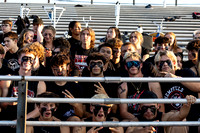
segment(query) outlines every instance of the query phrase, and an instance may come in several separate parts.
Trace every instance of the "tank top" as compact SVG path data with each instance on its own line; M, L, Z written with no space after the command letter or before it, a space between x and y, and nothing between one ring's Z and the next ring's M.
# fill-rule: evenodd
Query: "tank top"
M141 95L144 91L149 91L149 87L148 83L138 83L128 82L127 85L128 90L127 94L127 98L134 99L139 99ZM128 103L128 112L132 113L134 115L138 115L139 113L139 104L132 103Z

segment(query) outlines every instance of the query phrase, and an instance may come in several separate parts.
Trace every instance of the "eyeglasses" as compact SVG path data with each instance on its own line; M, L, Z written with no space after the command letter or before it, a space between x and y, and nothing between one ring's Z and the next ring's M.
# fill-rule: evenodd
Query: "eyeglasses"
M156 111L156 107L153 105L151 106L142 106L141 109L143 112L147 112L147 111L149 108L151 112L155 112Z
M98 67L102 67L103 65L103 63L101 62L90 62L90 67L92 67L92 68L96 66L97 64Z
M132 66L133 66L137 67L139 70L140 65L140 61L128 61L130 62L126 62L126 65L129 70Z
M22 62L28 62L29 61L32 65L34 61L34 59L32 57L24 56L21 58Z
M51 34L49 34L45 33L44 36L45 37L47 37L49 35L50 38L55 37Z
M103 110L107 112L110 107L109 106L99 105L91 105L95 107L95 110L99 111L102 107L103 109Z

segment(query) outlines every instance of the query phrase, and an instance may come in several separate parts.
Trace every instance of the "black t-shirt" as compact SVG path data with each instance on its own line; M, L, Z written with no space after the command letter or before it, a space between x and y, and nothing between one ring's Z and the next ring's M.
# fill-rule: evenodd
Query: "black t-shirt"
M0 43L3 43L4 41L4 34L2 33L0 33Z
M12 54L8 51L7 50L6 55L4 59L4 62L2 62L6 64L4 65L7 65L11 70L12 68L13 72L16 72L19 68L20 67L18 61L18 57L17 52Z
M46 127L42 126L33 126L34 132L35 133L58 133L62 132L60 131L60 127L50 127L44 126ZM31 118L27 120L29 121L39 121L39 117L35 118Z
M145 91L149 91L149 87L148 83L141 83L143 82L139 83L127 82L127 90L128 88L127 97L129 99L139 99L143 92L144 93ZM126 104L128 105L128 112L134 115L138 115L139 113L139 104L131 103ZM137 90L138 87L138 92Z
M0 69L0 75L5 75L12 74L10 75L14 74L12 70L5 65L3 63L2 66Z
M170 99L185 98L187 94L188 95L192 95L196 97L198 97L198 93L194 92L190 90L186 87L184 86L180 83L160 83L162 90L163 98ZM195 77L195 74L189 69L184 69L180 70L177 70L175 73L175 75L183 77ZM174 103L170 104L165 104L165 112L168 112L172 110L181 110L179 109L183 106L182 105L181 103Z
M196 65L190 60L183 62L183 68L190 68Z
M75 39L72 37L68 39L69 42L71 46L70 50L72 57L74 57L76 49L80 46L81 42L79 40Z
M83 90L79 84L77 83L72 82L68 82L64 85L63 86L59 86L54 82L45 82L46 84L46 91L52 92L58 95L62 98L65 98L65 95L61 92L67 90L76 98L82 98ZM61 103L58 108L54 115L55 116L61 120L67 120L65 119L71 117L69 116L73 116L75 115L73 107L70 104L66 103Z
M146 47L142 47L141 57L142 57L147 54L149 54L150 50L145 48Z
M148 59L145 60L146 64L148 62L149 63L153 63L151 64L155 65L154 58L155 60L156 52L154 56L153 54L153 56L148 58Z

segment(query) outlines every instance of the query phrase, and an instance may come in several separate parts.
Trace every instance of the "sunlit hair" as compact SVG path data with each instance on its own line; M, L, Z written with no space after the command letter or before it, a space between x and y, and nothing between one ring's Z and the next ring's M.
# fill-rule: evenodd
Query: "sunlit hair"
M198 51L200 47L200 40L192 40L194 41L190 41L186 47L186 49L190 51L194 50Z
M30 48L28 49L32 49L36 52L36 56L39 58L39 62L42 63L45 59L45 49L42 44L41 44L38 42L34 42L34 43L26 45L25 47Z
M139 37L140 43L141 46L143 42L144 41L143 36L140 32L136 31L134 31L130 34L129 38L129 42L131 39L131 35L134 34L135 34L138 39Z
M2 24L9 24L12 28L13 22L11 20L4 20L3 19Z
M129 51L125 53L124 57L123 58L125 62L127 60L125 59L132 58L138 58L139 61L142 62L141 56L136 52Z
M169 58L172 62L172 66L173 70L177 70L178 69L177 58L173 52L171 51L166 51L168 50L164 51L159 51L156 55L154 60L156 67L155 68L158 72L157 68L158 66L157 65L159 61L160 61L162 56L166 56L169 57Z
M18 40L18 36L17 33L11 31L9 32L4 34L4 38L8 37L9 38L13 40Z
M18 41L18 47L21 48L23 47L25 42L26 36L28 32L33 32L33 33L35 32L31 29L24 29L20 34Z
M172 51L176 53L178 48L176 37L176 35L172 32L167 32L165 35L166 38L166 35L172 35L174 39L174 41L171 47L172 47Z
M88 28L90 27L83 29L80 34L81 37L84 31L89 31L89 33L91 37L90 48L94 48L95 42L95 33L92 28Z
M106 99L111 98L107 95L105 94L96 94L90 99ZM108 106L112 107L114 105L112 104L106 104L106 106Z
M113 46L113 48L121 48L123 44L123 42L118 38L111 38L113 39L109 39L106 43L107 43Z
M24 47L18 50L20 51L17 52L18 56L18 58L21 58L21 55L24 54L33 54L36 58L37 54L36 51L33 49L28 47Z

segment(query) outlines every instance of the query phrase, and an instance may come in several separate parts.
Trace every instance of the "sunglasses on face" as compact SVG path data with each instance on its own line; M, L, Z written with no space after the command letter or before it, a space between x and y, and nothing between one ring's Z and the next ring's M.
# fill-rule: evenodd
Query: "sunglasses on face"
M165 61L168 65L169 66L172 68L172 64L170 60L166 60L164 61L160 61L160 66L162 67L164 65Z
M44 36L45 37L47 37L49 35L50 38L54 37L52 36L54 35L45 33Z
M130 62L126 62L126 65L129 70L132 66L133 66L137 67L139 70L140 64L140 62L138 61L128 61Z
M91 62L90 64L90 68L91 66L92 68L96 66L97 64L98 67L102 67L103 65L103 63L101 62Z
M28 62L29 61L32 65L34 61L34 59L32 57L24 56L23 56L21 60L23 61L21 62Z
M102 107L105 112L107 112L110 107L109 106L99 105L91 105L95 107L95 110L99 111Z
M153 105L151 106L142 106L141 109L143 112L147 112L147 111L149 108L151 112L155 112L156 111L156 107Z

